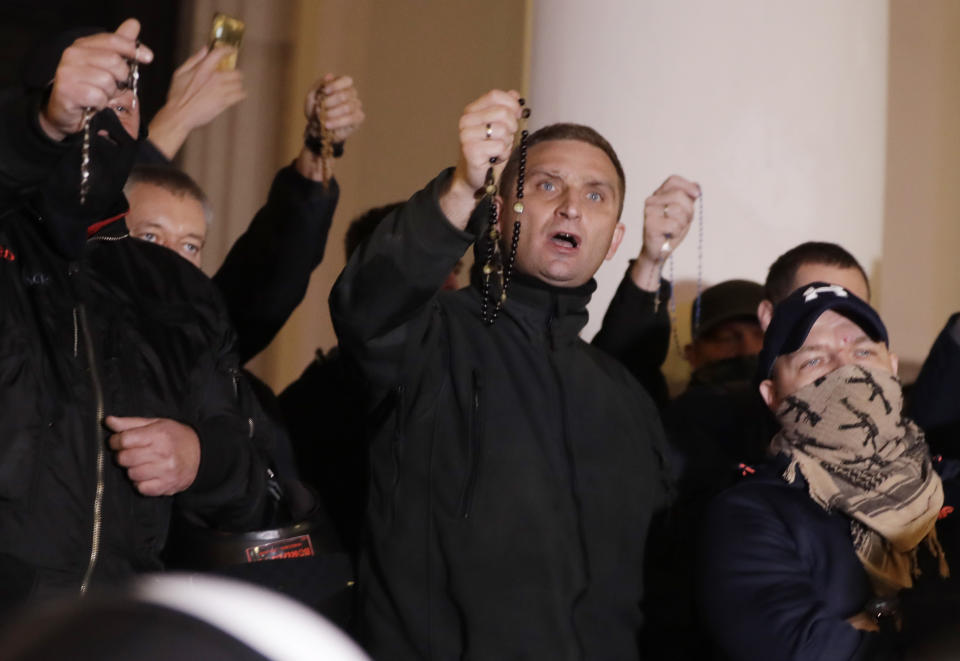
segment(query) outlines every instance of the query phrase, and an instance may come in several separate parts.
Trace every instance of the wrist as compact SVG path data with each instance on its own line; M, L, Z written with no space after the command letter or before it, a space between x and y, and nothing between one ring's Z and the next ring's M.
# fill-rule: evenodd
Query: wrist
M148 134L151 141L168 159L172 160L185 142L192 128L177 120L164 105L157 113L149 125Z
M438 202L441 209L451 224L462 230L466 228L472 212L476 205L475 190L466 179L461 176L458 169L453 174L445 187L440 193Z
M324 165L323 160L320 156L313 154L311 150L304 146L301 151L296 160L294 166L298 173L305 178L316 182L320 182L324 181Z
M63 131L47 118L45 112L41 110L38 114L38 123L45 135L55 142L60 142L66 138L69 134Z
M629 272L630 278L639 289L652 293L658 291L660 287L660 283L662 263L650 258L642 252L632 263Z

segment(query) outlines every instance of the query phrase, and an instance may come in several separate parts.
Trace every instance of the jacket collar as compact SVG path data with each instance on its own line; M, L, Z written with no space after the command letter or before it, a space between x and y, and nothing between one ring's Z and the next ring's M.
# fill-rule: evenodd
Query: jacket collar
M533 336L546 336L552 347L568 344L576 340L588 319L587 305L597 285L593 279L578 287L568 288L551 285L531 276L515 273L510 282L507 299L500 314L509 316ZM477 269L473 269L472 285L478 293L482 291Z

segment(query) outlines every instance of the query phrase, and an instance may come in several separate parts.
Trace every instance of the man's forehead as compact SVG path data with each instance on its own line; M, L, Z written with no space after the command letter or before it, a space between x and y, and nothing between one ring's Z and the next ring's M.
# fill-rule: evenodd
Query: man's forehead
M605 183L615 186L619 179L615 166L606 152L597 146L581 140L573 139L557 139L539 142L528 149L528 170L536 167L547 171L554 169L559 174L570 176L576 175L585 179L597 179Z
M855 267L842 266L812 262L806 262L797 267L792 286L793 290L814 282L825 282L838 285L843 287L865 301L869 299L869 291L868 284L860 270Z

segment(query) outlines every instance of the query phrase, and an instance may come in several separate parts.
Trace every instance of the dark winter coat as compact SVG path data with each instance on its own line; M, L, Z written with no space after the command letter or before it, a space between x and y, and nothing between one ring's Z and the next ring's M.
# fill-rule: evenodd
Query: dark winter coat
M595 284L566 290L516 275L495 325L488 327L480 320L480 296L476 286L451 293L437 293L444 279L484 226L488 210L481 204L467 232L452 227L440 209L436 197L450 175L446 172L382 222L368 242L351 259L330 296L341 349L356 359L375 388L392 396L392 412L371 443L371 493L368 510L370 543L360 570L366 644L375 657L387 659L635 659L642 617L644 545L651 516L664 502L660 423L650 397L620 364L577 337L587 319L586 304Z
M237 361L231 349L235 340L219 294L201 272L170 250L129 238L123 219L105 225L76 247L77 259L68 259L52 247L48 220L36 211L30 182L38 182L64 158L79 161L77 140L52 143L36 125L36 104L12 94L0 98L0 182L6 207L0 213L0 499L0 602L8 604L61 591L76 593L86 578L91 588L126 577L135 572L159 569L173 501L215 527L243 529L260 521L265 497L266 467L250 442L250 424L237 406L235 384ZM202 445L199 472L191 487L174 498L140 496L106 445L105 415L169 418L193 427Z
M913 589L901 592L900 599L904 625L902 634L867 632L856 629L846 620L862 611L874 596L867 573L854 552L849 519L839 511L828 512L810 497L803 478L790 485L781 476L788 459L778 455L770 463L714 499L706 515L699 552L698 582L701 613L712 637L728 660L837 661L899 659L903 649L944 627L956 627L951 619L957 613L958 593L954 580L942 580L931 557L921 549L920 556L923 573ZM948 506L938 524L938 534L953 570L958 561L958 518ZM937 461L936 466L944 481L945 503L956 503L956 465Z

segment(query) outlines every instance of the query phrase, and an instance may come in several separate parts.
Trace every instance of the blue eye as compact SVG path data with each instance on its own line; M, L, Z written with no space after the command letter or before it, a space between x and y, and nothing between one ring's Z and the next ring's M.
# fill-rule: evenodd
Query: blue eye
M603 201L603 196L599 192L593 191L589 192L587 196L589 200L596 202Z
M155 243L157 241L157 237L154 233L150 232L146 232L138 237L142 240Z
M539 188L545 191L550 192L554 191L556 187L550 180L545 180L538 185Z

